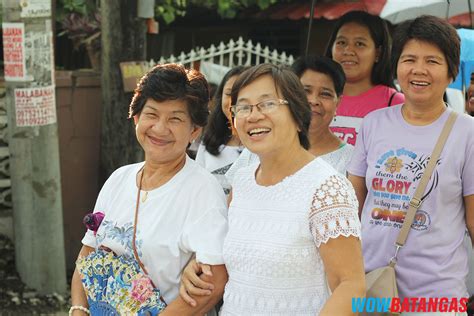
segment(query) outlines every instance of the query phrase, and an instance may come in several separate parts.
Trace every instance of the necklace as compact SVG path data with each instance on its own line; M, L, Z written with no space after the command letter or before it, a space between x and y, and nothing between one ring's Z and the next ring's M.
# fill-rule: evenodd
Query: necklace
M143 191L144 194L143 195L141 199L141 201L142 203L146 202L148 195L149 191Z
M141 200L142 203L145 203L147 199L149 191L142 190L142 184L144 181L144 166L141 171L142 174L141 174L139 186L139 191L143 191L143 194L140 200Z

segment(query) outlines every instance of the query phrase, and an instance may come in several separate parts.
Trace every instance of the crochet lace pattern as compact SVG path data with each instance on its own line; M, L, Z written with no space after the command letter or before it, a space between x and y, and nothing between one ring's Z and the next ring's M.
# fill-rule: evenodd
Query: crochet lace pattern
M358 203L353 188L349 185L348 181L337 176L332 176L326 180L314 194L309 216L310 228L312 234L317 248L323 243L327 243L330 238L336 238L341 235L346 237L353 236L360 238L360 233L361 229L359 220L356 212Z
M224 259L229 276L224 295L224 303L220 315L317 315L328 298L329 293L324 266L318 248L320 244L341 235L349 235L360 236L360 224L358 219L355 195L349 183L323 160L318 158L298 171L272 186L260 186L255 181L255 165L239 169L234 177L233 198L229 211L229 231L224 243Z

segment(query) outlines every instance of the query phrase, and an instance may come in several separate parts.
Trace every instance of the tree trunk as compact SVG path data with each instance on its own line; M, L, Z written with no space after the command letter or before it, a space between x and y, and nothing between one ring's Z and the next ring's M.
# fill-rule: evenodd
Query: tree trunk
M103 102L101 134L101 180L104 181L114 170L123 165L143 160L143 153L136 139L133 121L128 119L128 107L133 94L124 92L122 82L119 63L127 61L145 60L146 49L145 45L146 33L146 27L145 20L136 17L137 7L136 1L117 1L101 0L102 30L102 90Z

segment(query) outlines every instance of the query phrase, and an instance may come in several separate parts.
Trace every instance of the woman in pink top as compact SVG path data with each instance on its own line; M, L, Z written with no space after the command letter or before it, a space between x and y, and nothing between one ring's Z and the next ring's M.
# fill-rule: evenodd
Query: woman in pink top
M331 58L341 64L346 76L346 82L341 101L330 129L347 143L354 145L363 118L369 113L377 109L403 103L404 99L403 94L399 93L394 89L393 74L390 68L390 61L391 39L385 21L378 16L374 16L362 11L353 11L346 14L339 19L329 41L326 51L326 56Z

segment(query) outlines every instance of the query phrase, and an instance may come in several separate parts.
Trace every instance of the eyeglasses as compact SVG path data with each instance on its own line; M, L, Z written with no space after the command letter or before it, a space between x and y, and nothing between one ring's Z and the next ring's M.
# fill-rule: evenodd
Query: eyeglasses
M280 105L288 105L288 101L280 99L270 99L272 100L267 100L260 102L256 104L236 104L231 106L231 110L234 117L239 118L243 118L248 117L251 113L255 106L262 114L267 114L272 112Z

